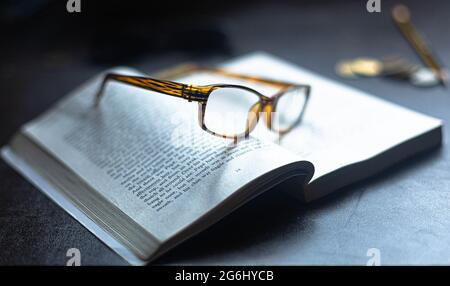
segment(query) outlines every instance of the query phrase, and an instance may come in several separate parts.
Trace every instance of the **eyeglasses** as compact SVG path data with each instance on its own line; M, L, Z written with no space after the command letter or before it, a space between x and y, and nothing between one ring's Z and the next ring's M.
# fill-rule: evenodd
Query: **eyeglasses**
M240 138L247 138L257 125L261 114L265 114L265 122L267 128L282 135L288 132L300 122L306 108L310 93L311 87L307 85L291 83L229 72L222 69L188 65L164 75L177 76L191 72L206 72L220 75L226 77L244 80L276 88L275 95L267 96L249 87L233 84L190 85L167 80L138 76L134 76L111 73L106 74L96 95L96 106L99 104L108 81L115 81L172 96L198 102L198 122L201 128L210 134L224 138L234 139L235 143Z

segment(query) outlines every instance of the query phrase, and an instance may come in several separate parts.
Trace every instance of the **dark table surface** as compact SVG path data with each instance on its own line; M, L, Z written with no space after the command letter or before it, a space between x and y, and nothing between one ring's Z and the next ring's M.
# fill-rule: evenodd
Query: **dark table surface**
M416 88L406 83L383 79L344 80L334 74L334 65L340 59L362 56L381 57L395 53L418 63L417 57L393 25L389 15L393 1L382 0L382 13L367 13L364 1L287 1L252 1L242 4L216 6L207 3L192 16L201 19L206 32L191 25L195 20L169 24L163 21L153 28L151 19L139 26L139 21L132 22L130 27L142 27L150 33L167 30L170 35L178 27L206 33L211 39L204 50L194 44L176 45L161 32L157 36L160 40L157 45L143 45L149 52L143 52L138 46L123 47L123 37L114 44L138 56L134 58L124 57L112 62L108 53L108 41L101 38L108 27L98 28L102 19L93 16L87 5L79 15L65 13L65 5L54 4L28 19L7 25L12 28L2 34L0 76L0 119L1 125L0 144L4 145L19 127L42 112L63 95L103 69L116 64L128 65L150 72L185 61L195 61L212 64L256 50L263 50L326 76L406 107L450 122L450 91L441 87ZM450 264L450 168L449 135L445 125L443 148L410 159L368 180L350 186L320 201L304 206L275 188L244 206L212 227L182 244L157 260L155 264L366 264L368 248L378 248L381 255L381 264ZM75 247L81 251L81 263L85 265L122 265L127 263L70 216L0 160L0 264L40 264L63 265L67 262L66 251ZM405 1L411 8L415 24L431 43L445 64L450 67L450 1Z

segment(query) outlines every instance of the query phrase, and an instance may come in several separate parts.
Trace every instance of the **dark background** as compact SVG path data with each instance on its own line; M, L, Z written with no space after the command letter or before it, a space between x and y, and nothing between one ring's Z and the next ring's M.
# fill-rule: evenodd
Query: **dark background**
M388 55L400 55L414 62L420 61L392 23L389 12L395 1L382 0L382 13L368 13L365 8L366 1L186 1L162 1L158 4L134 1L82 1L82 13L66 13L66 1L38 0L11 0L0 3L1 38L0 55L0 145L4 145L20 126L41 113L62 96L102 70L115 65L133 66L146 72L152 72L186 61L214 64L250 52L260 50L268 52L326 76L404 106L448 121L450 117L450 91L441 87L416 88L406 83L384 79L343 80L335 75L334 66L337 60L361 56L380 57ZM449 137L445 126L443 147L406 161L373 178L346 188L320 201L304 206L275 188L249 203L204 232L184 243L157 260L156 264L353 264L366 265L368 248L380 248L382 264L450 264L450 155L448 149ZM83 264L127 264L123 260L2 161L0 161L0 264L42 264L65 265L67 248L80 248ZM444 63L450 67L450 1L404 1L411 9L414 23L432 44Z

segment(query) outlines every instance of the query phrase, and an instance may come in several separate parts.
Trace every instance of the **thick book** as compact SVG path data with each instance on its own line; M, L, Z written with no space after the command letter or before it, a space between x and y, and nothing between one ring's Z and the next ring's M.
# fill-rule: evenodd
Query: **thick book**
M311 96L302 121L297 127L281 137L269 135L270 131L257 128L248 139L235 143L209 134L197 126L197 104L119 83L108 84L101 106L94 107L94 97L104 74L100 74L63 98L45 113L23 126L2 150L2 158L110 247L132 264L144 264L154 259L183 241L208 227L251 199L278 184L286 183L286 192L297 197L300 203L318 199L342 187L372 175L412 155L439 146L442 139L442 121L407 109L327 79L265 53L255 53L229 61L221 66L225 69L240 73L311 85ZM191 84L230 83L230 79L202 72L197 72L172 79ZM128 68L114 68L113 72L137 75L142 73ZM243 81L242 84L261 91L257 83Z

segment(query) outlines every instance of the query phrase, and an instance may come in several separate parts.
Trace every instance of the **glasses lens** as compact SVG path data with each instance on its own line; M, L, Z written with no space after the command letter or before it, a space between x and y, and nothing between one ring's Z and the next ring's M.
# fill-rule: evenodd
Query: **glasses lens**
M272 119L272 128L278 131L282 132L287 130L293 127L299 120L305 106L307 97L307 89L304 87L295 87L290 89L284 93L278 98L275 109L276 111Z
M232 137L238 135L242 135L252 130L256 123L259 110L260 110L259 97L257 94L242 88L234 87L222 87L216 89L209 95L205 110L204 119L205 126L211 131L222 136Z

